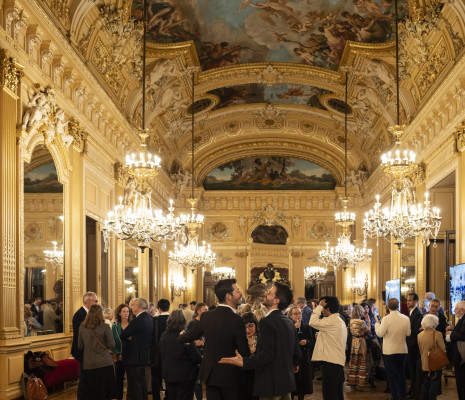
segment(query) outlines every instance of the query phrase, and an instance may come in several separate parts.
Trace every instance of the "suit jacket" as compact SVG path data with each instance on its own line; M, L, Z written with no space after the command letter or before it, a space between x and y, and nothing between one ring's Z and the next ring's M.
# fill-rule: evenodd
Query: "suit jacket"
M253 357L244 358L244 369L255 369L254 388L253 392L254 396L267 397L279 396L296 391L295 379L293 370L294 366L298 366L301 358L301 352L296 329L292 321L288 318L279 310L274 310L259 321L259 335L257 341L257 350Z
M228 307L219 306L213 310L203 313L200 319L200 324L196 326L179 337L179 341L182 343L192 342L202 335L205 336L206 347L200 370L200 377L208 386L229 387L239 385L241 369L236 366L218 363L221 358L226 357L234 357L236 349L244 357L248 357L250 353L247 340L244 320Z
M72 344L71 353L75 359L81 362L83 361L83 351L79 349L78 345L78 341L79 329L82 323L85 319L87 317L87 313L84 307L80 307L76 312L73 317L72 321L73 331L73 340Z
M423 316L418 307L416 307L412 312L410 316L409 315L410 320L411 334L407 338L407 345L409 353L414 352L418 352L418 346L417 337L420 332L421 323Z
M123 343L123 362L127 365L145 366L148 360L151 340L152 338L153 325L152 318L147 312L143 312L137 316L133 318L125 330L123 330L120 337Z
M153 329L151 342L150 349L150 358L152 367L160 367L160 344L159 346L161 336L165 332L166 328L166 323L169 315L160 315L153 318Z
M462 316L454 328L450 335L450 337L452 348L452 362L455 368L459 367L462 360L460 353L457 346L457 341L465 341L465 316Z
M174 332L166 331L162 335L160 342L162 374L163 379L168 382L182 382L196 379L198 372L197 366L201 363L202 358L194 342L192 342L188 345L179 343L179 331Z
M311 315L313 310L309 307L306 304L302 309L302 320L305 325L308 325L310 320Z

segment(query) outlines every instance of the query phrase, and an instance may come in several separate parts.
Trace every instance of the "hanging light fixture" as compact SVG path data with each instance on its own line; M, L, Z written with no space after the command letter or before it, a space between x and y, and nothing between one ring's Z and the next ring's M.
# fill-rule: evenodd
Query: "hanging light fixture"
M304 271L305 283L310 286L314 286L318 284L326 278L327 274L327 268L322 267L318 266L307 266Z
M52 241L53 246L53 250L44 250L43 252L45 256L44 257L45 261L51 263L54 267L57 266L62 266L64 261L64 253L63 248L60 250L58 250L56 241Z
M411 238L422 237L422 244L430 245L430 238L434 239L434 247L436 247L435 240L439 232L441 221L439 209L431 207L428 194L425 193L424 207L420 204L413 204L414 199L410 187L414 184L415 178L422 170L421 166L415 162L416 155L413 151L407 150L400 151L401 140L405 127L400 125L399 74L399 52L397 0L395 0L396 46L396 77L397 125L388 129L395 137L396 148L394 153L390 152L382 155L382 166L386 174L392 175L393 181L390 207L382 210L378 195L373 209L366 213L364 221L364 231L365 237L371 237L384 238L390 235L394 244L399 248L403 247L406 239Z
M364 245L362 249L355 248L351 241L351 227L355 222L355 213L347 211L349 199L347 192L347 158L348 150L347 118L348 108L346 105L345 110L345 178L344 182L345 188L345 194L342 200L343 206L343 211L336 213L335 218L336 224L340 226L342 231L338 239L336 247L329 247L329 243L326 241L326 248L320 251L318 258L319 262L332 267L336 270L341 266L345 269L350 265L354 266L363 261L371 259L372 250L366 248L366 240L364 240ZM347 106L348 94L348 75L346 71L345 100Z
M197 202L194 191L194 125L195 103L195 70L192 71L192 95L191 118L191 138L192 142L191 155L191 198L187 199L191 206L191 211L190 215L182 215L181 217L184 224L188 231L188 242L186 246L175 242L174 250L169 252L169 257L170 263L181 265L193 272L198 268L207 267L214 267L216 258L209 245L207 245L204 240L200 246L199 241L199 236L197 230L203 226L204 215L197 214L195 209Z
M358 278L352 278L352 281L350 285L350 289L352 293L356 294L361 297L367 295L368 287L368 275L367 273L364 281Z
M160 169L160 157L145 152L146 141L149 136L149 131L145 126L146 80L146 33L147 27L146 0L144 0L143 23L143 52L142 59L143 63L142 74L142 126L139 132L141 150L138 155L133 154L126 156L125 170L128 176L128 184L133 188L124 203L120 196L120 204L114 207L114 211L108 213L108 219L104 223L103 234L106 252L108 248L110 237L114 236L121 240L134 239L142 252L150 245L150 241L161 242L166 248L166 240L186 240L183 219L174 217L174 209L172 199L168 209L169 213L165 216L162 211L152 209L151 198L151 188L148 181L156 176Z
M212 270L212 275L215 280L217 280L230 279L235 277L235 269L231 267L227 266L217 266L219 267L214 267Z

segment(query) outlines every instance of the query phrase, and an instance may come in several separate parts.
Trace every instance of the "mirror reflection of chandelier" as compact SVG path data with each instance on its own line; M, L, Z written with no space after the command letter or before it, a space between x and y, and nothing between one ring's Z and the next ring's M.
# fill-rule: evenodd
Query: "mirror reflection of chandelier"
M225 266L219 266L213 268L212 273L213 278L216 280L230 279L235 277L235 269L231 267Z
M317 266L307 266L304 271L305 283L309 285L310 286L314 286L318 284L326 278L327 273L327 269L323 267Z
M56 241L52 241L53 246L53 250L45 250L42 252L46 255L44 257L45 261L50 263L54 265L55 266L59 265L63 265L64 261L64 253L63 249L59 250L58 250Z
M197 201L195 197L194 188L194 125L195 103L195 70L192 68L192 95L191 118L191 138L192 142L191 155L191 169L192 173L191 184L191 198L187 199L191 206L191 215L182 215L182 219L188 231L188 242L186 246L175 242L174 250L169 252L169 258L171 266L180 265L194 272L196 269L204 267L214 267L216 258L209 245L207 245L204 240L200 246L199 241L199 236L198 231L203 225L204 216L196 214L195 210Z
M359 296L365 296L367 295L368 285L368 273L365 278L365 280L361 280L360 278L352 278L352 281L350 287L351 292L358 295Z
M144 31L143 41L142 94L142 127L139 133L141 140L141 150L137 157L134 153L126 157L126 163L124 169L128 177L127 186L125 190L128 194L124 200L120 196L120 204L115 206L113 211L108 213L108 220L104 222L103 234L106 252L108 248L110 237L114 236L121 240L134 239L142 252L149 246L151 241L160 242L166 247L166 240L181 240L185 241L184 224L181 218L174 217L174 208L171 200L168 214L164 215L162 210L153 210L151 202L151 188L148 181L156 176L160 169L160 157L145 152L146 140L149 136L149 130L145 128L146 76L146 8L144 5L144 15L143 19Z
M187 291L187 285L185 280L183 276L181 275L173 275L171 279L170 290L171 288L171 299L172 303L174 301L174 297L179 297L184 293Z
M374 208L365 215L364 224L364 230L365 236L383 238L390 235L393 241L399 248L403 247L406 239L411 238L421 237L423 244L429 245L431 238L436 239L441 225L441 219L438 208L432 208L426 192L425 196L424 207L420 204L414 205L415 200L411 188L415 183L417 177L422 174L422 167L415 162L415 153L408 150L400 150L401 139L405 126L400 126L399 75L399 50L398 27L397 0L395 4L396 10L396 78L397 100L397 125L388 129L394 135L397 148L394 153L390 152L382 156L382 166L385 173L391 174L394 179L392 188L390 208L381 209L381 204L377 195Z
M354 266L363 261L371 259L372 250L366 248L366 240L364 240L364 245L362 249L356 248L351 242L351 227L355 222L355 213L352 213L347 210L348 206L349 198L347 194L347 148L348 144L347 125L347 117L348 107L345 107L345 178L344 182L345 190L345 195L342 200L343 206L343 211L336 213L335 218L336 224L340 226L342 231L338 239L336 247L329 247L329 243L326 241L326 248L319 252L318 261L323 264L332 267L336 270L341 266L345 269L350 265ZM348 75L346 71L345 100L346 105L348 98Z

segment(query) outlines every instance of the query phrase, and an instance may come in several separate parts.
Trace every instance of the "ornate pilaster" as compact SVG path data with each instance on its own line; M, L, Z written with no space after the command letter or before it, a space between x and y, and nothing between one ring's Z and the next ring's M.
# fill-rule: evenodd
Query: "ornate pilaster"
M0 273L0 297L1 301L0 322L0 340L11 339L20 337L18 306L16 301L17 297L18 267L18 233L17 228L19 220L17 220L18 208L16 150L16 108L18 97L16 93L21 77L21 70L13 59L5 50L0 49L0 149L1 153L0 162Z

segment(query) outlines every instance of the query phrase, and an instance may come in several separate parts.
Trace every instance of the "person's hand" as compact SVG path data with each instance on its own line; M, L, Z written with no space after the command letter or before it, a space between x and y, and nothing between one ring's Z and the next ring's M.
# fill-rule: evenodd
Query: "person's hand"
M298 373L299 371L299 366L297 365L298 366L294 366L294 373Z
M179 335L183 335L185 332L185 330L182 330Z
M223 358L218 362L221 364L227 364L234 365L239 367L243 367L243 358L237 350L235 351L236 355L235 357Z
M123 359L121 354L118 355L118 360L121 361L123 360L121 359Z
M205 345L205 343L201 340L196 340L195 343L197 347L201 347Z
M302 341L301 339L299 343L301 346L305 346L307 342L304 338Z
M322 299L319 304L320 306L325 307L326 306L326 302L325 299Z
M301 326L301 321L299 321L295 323L296 330L297 328L298 330Z
M129 339L127 340L132 340L132 336L127 338Z
M249 348L251 354L254 354L256 351L256 347L253 347Z

